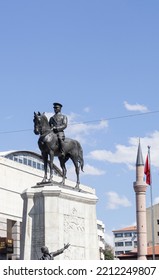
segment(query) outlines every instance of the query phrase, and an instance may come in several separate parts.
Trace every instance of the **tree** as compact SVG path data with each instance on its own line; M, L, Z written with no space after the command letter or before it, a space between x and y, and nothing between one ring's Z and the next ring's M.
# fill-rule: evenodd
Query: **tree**
M109 244L105 242L105 249L103 251L105 261L106 260L113 260L114 258L114 254L113 249Z

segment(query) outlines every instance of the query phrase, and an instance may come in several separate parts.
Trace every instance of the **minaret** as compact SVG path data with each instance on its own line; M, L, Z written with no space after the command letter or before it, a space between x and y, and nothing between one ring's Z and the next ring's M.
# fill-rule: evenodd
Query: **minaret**
M134 188L136 195L136 212L137 232L137 242L138 256L138 260L146 260L147 250L147 237L146 218L146 189L147 185L144 181L144 163L141 148L140 142L139 142L137 155L136 166L136 182L134 182Z

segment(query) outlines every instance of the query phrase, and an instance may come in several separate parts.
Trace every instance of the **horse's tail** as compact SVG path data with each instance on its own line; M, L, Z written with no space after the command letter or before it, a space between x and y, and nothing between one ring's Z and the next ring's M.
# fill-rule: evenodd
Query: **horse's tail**
M79 142L77 142L78 148L78 160L80 164L81 169L84 173L83 167L84 169L84 163L83 154L83 150Z

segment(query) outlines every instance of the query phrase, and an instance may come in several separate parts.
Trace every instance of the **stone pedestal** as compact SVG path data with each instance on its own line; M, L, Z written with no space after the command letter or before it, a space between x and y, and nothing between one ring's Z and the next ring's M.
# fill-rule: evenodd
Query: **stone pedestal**
M97 231L96 206L97 198L94 191L90 188L87 190L82 190L79 192L70 187L60 187L58 184L50 186L46 185L42 187L33 187L28 189L23 192L22 197L24 202L23 207L22 239L21 246L21 259L32 260L36 260L42 255L40 250L43 245L47 246L50 252L63 248L64 244L70 243L70 247L64 251L65 252L54 259L69 260L92 260L99 259L99 249Z

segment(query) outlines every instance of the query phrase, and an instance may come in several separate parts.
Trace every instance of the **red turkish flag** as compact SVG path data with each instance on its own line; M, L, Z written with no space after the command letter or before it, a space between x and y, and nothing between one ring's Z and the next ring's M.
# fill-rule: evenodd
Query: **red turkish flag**
M146 182L149 186L151 183L150 168L149 158L148 153L147 155L144 169L144 173L146 176Z

